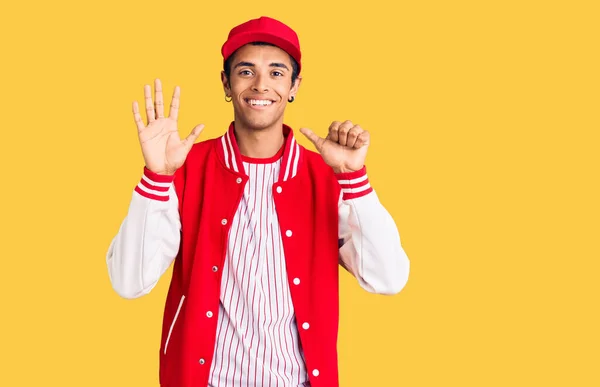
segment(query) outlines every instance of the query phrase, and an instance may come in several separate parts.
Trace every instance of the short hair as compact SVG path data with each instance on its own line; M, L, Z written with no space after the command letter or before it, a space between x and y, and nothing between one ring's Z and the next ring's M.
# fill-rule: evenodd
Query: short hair
M228 80L230 79L231 67L232 61L234 56L237 50L230 55L224 63L224 67L223 69ZM290 58L292 65L292 74L291 81L293 86L295 81L298 76L298 64L296 60L292 56L288 54ZM270 43L259 41L249 43L255 46L271 46L278 47L275 45Z

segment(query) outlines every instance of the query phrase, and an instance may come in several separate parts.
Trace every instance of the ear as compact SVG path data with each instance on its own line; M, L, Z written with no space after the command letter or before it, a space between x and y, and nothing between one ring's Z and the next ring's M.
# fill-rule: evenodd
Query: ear
M223 85L224 91L226 95L231 95L231 89L230 85L229 80L226 75L224 71L221 71L221 80Z
M294 83L291 88L290 93L290 95L295 96L296 96L302 80L302 77L298 75Z

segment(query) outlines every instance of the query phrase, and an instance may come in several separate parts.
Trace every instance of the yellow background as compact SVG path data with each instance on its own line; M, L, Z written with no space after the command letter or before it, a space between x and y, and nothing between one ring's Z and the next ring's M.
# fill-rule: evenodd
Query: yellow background
M342 386L600 386L599 293L599 205L599 15L596 1L461 1L274 2L44 1L4 2L0 13L0 77L2 197L0 386L157 386L160 325L170 270L150 295L133 301L120 299L111 289L104 259L109 244L126 213L132 190L139 180L143 164L131 111L132 100L143 101L143 85L160 76L169 102L174 85L181 86L180 132L183 137L198 123L207 124L202 139L220 136L233 116L231 106L222 100L220 47L232 26L263 14L278 18L297 29L303 50L303 82L296 100L287 110L286 122L295 128L307 126L324 136L330 121L351 119L373 133L367 162L371 182L396 220L413 269L407 287L394 298L367 294L345 273L341 285L340 370Z

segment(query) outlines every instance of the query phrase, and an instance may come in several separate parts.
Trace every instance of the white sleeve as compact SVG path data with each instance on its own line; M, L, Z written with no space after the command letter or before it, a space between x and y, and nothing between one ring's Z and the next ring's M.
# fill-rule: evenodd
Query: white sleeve
M338 207L339 213L339 258L340 264L357 279L361 287L369 292L373 293L390 295L399 293L405 286L408 280L410 266L410 262L401 244L398 229L392 217L379 200L376 193L370 185L366 173L366 167L359 171L336 175L342 188Z
M107 252L106 259L110 281L114 290L122 297L129 299L137 298L149 293L156 285L158 281L174 260L179 250L181 225L178 209L178 199L174 188L173 177L155 174L145 168L142 179L133 192L128 212L120 227L119 231L112 241Z

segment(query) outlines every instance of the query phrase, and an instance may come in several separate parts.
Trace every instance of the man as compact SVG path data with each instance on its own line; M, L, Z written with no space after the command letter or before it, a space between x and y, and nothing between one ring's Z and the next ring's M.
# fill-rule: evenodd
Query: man
M337 349L338 317L338 273L340 264L355 277L362 288L376 294L396 294L406 285L410 263L402 248L397 227L369 184L364 164L370 133L349 121L332 123L325 139L306 129L300 129L319 152L309 151L296 142L293 129L283 123L285 107L295 99L301 82L301 51L295 31L277 20L261 16L233 28L223 46L224 69L221 75L226 100L233 105L234 119L223 136L194 144L204 125L197 125L186 139L180 140L177 128L180 89L175 87L168 117L164 115L161 81L156 80L154 102L148 84L145 88L146 124L142 120L137 102L132 104L145 164L142 179L133 192L129 211L106 255L111 284L120 296L134 299L150 292L173 261L173 273L165 305L160 355L160 384L167 387L228 386L338 386Z

